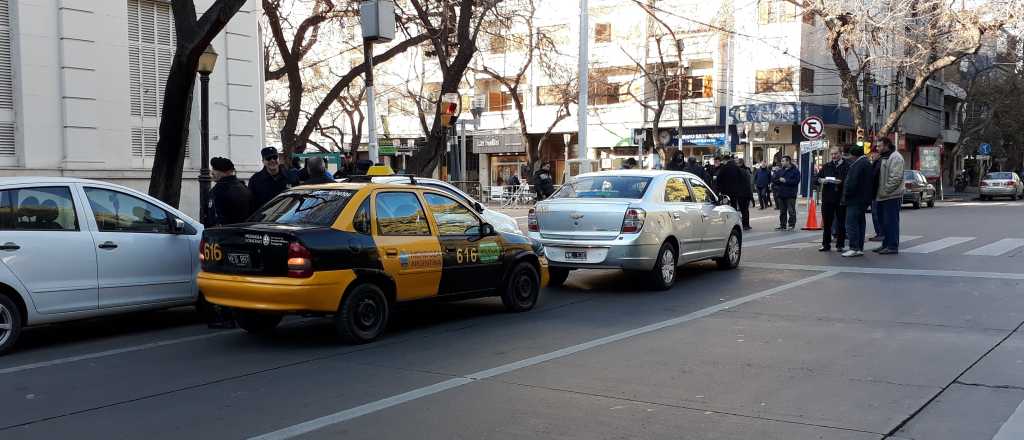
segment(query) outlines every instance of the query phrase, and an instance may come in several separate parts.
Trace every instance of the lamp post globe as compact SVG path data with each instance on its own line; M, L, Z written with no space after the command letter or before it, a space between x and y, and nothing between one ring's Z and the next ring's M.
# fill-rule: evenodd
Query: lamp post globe
M200 193L199 197L200 205L200 220L205 226L209 226L208 220L209 206L209 197L211 182L211 176L209 166L209 106L208 102L209 88L209 76L213 71L217 61L218 55L211 46L207 46L206 50L201 54L196 71L200 74L201 90L201 164L198 179Z

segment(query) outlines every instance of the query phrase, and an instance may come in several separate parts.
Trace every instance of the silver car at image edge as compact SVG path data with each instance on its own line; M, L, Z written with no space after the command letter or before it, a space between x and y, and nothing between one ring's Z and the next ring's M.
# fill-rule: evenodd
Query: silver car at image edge
M720 268L729 269L738 266L741 254L742 234L740 214L728 205L728 198L717 196L706 183L692 173L649 170L621 170L582 174L573 178L548 199L538 203L530 212L528 219L528 236L542 244L551 266L551 287L563 284L570 270L598 268L603 269L614 268L643 273L655 290L666 290L673 284L677 266L709 258L715 260Z
M137 311L190 305L197 303L198 246L204 226L179 211L150 196L122 186L100 181L55 177L0 177L0 354L10 350L24 327Z

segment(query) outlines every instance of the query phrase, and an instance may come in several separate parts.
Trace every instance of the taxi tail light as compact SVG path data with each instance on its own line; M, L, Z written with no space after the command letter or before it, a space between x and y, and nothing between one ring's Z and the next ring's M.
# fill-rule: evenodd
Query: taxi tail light
M912 183L908 182L905 183L905 188L908 189L912 189L913 185Z
M293 242L289 244L287 264L288 268L288 277L297 278L307 278L313 275L312 262L312 256L308 249L299 242Z
M989 186L989 183L985 181L982 181L980 185L980 186L985 187L985 186Z
M646 213L644 210L637 208L627 209L622 223L621 232L624 233L638 233L642 228L644 224Z
M532 232L539 232L539 225L536 214L535 209L531 208L528 213L528 230Z
M199 247L198 258L199 256L199 261L201 264L206 262L206 257L203 251L206 246L206 242L204 237L200 242Z

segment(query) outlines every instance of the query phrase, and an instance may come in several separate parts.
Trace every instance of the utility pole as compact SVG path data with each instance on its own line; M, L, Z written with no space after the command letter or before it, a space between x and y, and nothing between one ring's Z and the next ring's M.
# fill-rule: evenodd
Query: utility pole
M367 65L366 80L368 139L368 150L369 158L375 165L379 161L379 155L376 126L375 99L373 81L373 42L388 42L394 38L395 31L394 2L390 0L370 0L360 3L360 20L364 43L364 61Z
M578 136L577 159L580 163L580 173L584 172L583 167L589 157L587 145L588 92L589 82L589 23L588 0L580 0L579 61L579 81Z

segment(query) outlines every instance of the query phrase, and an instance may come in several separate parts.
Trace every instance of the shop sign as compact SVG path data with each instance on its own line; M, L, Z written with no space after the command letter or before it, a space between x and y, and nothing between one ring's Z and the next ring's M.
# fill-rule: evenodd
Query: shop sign
M735 123L754 122L783 123L787 123L794 124L800 122L801 110L799 103L766 103L764 104L756 104L735 106L730 109L730 115Z
M924 177L935 178L939 177L941 170L941 162L940 147L932 146L922 146L918 148L919 155L920 171L926 176Z
M522 137L517 131L490 131L488 132L479 132L473 133L473 152L479 154L514 153L521 153L526 151L522 143Z

